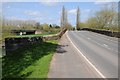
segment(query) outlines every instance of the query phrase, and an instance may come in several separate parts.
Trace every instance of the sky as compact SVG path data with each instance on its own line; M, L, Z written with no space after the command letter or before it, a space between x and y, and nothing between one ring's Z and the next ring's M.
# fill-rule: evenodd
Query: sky
M40 24L48 23L49 24L55 24L60 25L60 21L62 8L64 6L67 11L68 18L68 22L74 26L76 25L76 11L78 6L80 9L80 20L81 22L85 22L88 18L91 15L96 11L100 9L102 7L100 6L107 3L105 2L3 2L2 5L2 13L4 14L2 14L4 18L8 19L12 20L10 19L17 20L34 20L40 22Z

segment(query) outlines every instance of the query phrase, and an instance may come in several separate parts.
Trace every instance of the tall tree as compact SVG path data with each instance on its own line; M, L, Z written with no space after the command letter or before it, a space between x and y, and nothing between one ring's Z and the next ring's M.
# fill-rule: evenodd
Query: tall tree
M67 17L67 10L66 12L64 5L62 9L61 22L61 30L64 30L62 29L67 28L67 22L68 24Z
M79 30L80 28L80 10L78 6L77 10L76 23L76 30Z
M68 24L67 13L67 9L65 12L65 28L68 29Z

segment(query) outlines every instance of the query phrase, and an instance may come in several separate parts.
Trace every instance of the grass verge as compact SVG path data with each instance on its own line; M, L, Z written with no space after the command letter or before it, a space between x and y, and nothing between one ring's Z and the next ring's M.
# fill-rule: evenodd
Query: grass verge
M4 78L47 78L47 74L48 74L50 62L52 58L53 54L56 50L57 45L57 41L55 40L51 40L53 41L49 41L40 43L34 43L23 47L11 52L10 51L8 56L4 56L2 59L2 73L3 71L2 76Z

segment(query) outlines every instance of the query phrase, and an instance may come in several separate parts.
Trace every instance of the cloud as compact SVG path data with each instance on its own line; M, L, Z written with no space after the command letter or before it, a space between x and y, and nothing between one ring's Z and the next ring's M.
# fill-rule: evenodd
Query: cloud
M63 11L59 11L58 14L60 15L62 12Z
M0 10L0 14L2 14L0 16L2 16L3 13L1 8Z
M47 6L54 6L58 4L58 0L45 0L40 3L43 4Z
M68 14L76 14L77 10L78 9L72 9L68 11Z
M11 7L9 6L5 7L8 9Z
M40 21L44 19L40 17L39 19L39 17L35 17L30 20Z
M96 2L93 4L100 5L107 4L109 2Z
M90 2L99 1L97 0L2 0L2 2ZM99 0L100 1L109 1L118 2L120 0Z
M103 4L107 4L111 2L117 2L119 0L97 0L93 2L95 3L94 4L100 5Z
M57 5L57 2L40 2L43 4L47 6L53 6Z
M35 17L40 17L41 16L40 12L36 11L32 11L28 10L28 11L23 12L27 15Z
M85 9L81 10L81 13L88 13L92 10L90 9Z
M92 10L90 9L82 9L81 8L80 13L88 13ZM77 13L77 9L71 9L73 10L69 10L68 13L71 14L76 14Z
M10 17L6 17L6 19L13 20L26 20L26 19L15 16L8 16Z

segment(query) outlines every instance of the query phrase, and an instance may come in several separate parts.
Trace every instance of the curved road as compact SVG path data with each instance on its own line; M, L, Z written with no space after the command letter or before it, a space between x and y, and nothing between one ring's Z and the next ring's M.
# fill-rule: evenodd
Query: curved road
M118 78L118 39L116 38L114 38L103 35L100 34L87 31L68 31L67 36L68 34L68 36L74 44L87 58L106 78Z

